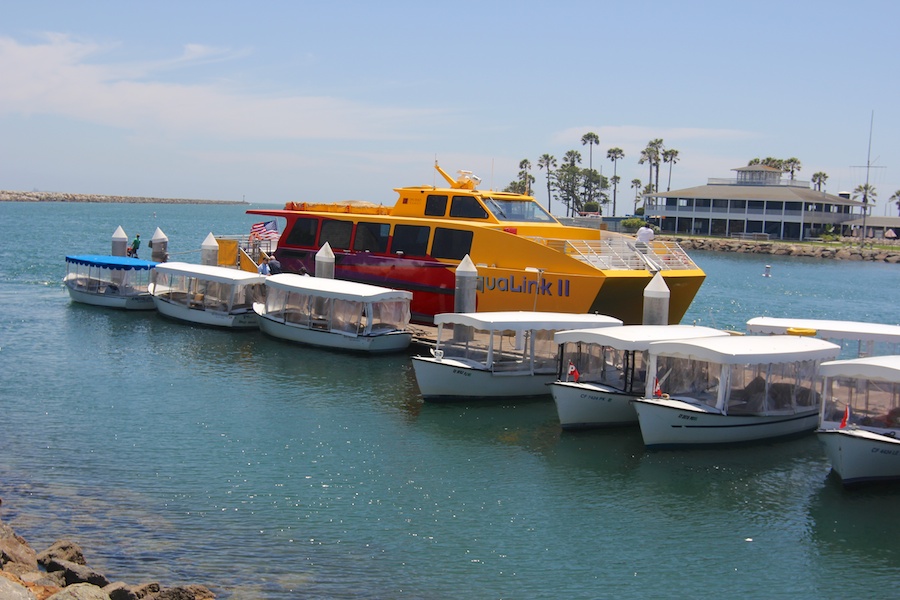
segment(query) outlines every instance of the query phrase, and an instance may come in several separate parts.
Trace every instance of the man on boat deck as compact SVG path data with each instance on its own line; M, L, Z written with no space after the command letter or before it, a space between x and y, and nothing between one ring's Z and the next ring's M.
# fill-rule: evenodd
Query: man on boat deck
M280 263L274 255L269 257L268 263L269 269L269 274L273 275L283 273L283 270Z
M258 273L262 275L266 275L266 276L270 275L270 271L268 261L269 261L268 257L264 255L262 258L258 268Z
M138 250L140 246L141 242L140 238L140 234L136 234L134 239L131 245L127 250L126 254L131 257L138 258Z

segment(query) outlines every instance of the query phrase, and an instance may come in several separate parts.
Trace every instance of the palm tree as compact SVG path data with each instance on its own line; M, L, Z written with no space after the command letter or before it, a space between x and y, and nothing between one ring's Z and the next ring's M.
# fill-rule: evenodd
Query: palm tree
M548 208L548 212L551 212L551 178L553 171L557 166L557 161L552 155L544 153L538 160L537 165L539 169L546 169L547 173Z
M802 167L800 160L794 157L792 157L782 161L781 169L790 173L790 178L793 182L794 178L795 171L800 171Z
M636 213L638 200L640 196L640 192L642 184L640 179L635 178L631 182L631 188L635 189L634 205L634 209L632 214Z
M642 150L641 149L640 158L637 164L644 164L645 162L649 164L649 180L652 186L653 176L653 150L649 146Z
M812 177L812 182L815 186L817 191L821 191L822 186L824 185L828 178L828 175L824 172L815 172Z
M896 203L898 208L898 212L900 212L900 190L898 190L891 196L889 200Z
M855 199L862 195L862 200L864 212L868 212L868 204L874 205L877 194L875 187L867 183L858 185L853 191L854 199Z
M667 191L671 190L671 182L672 166L679 161L678 160L679 151L674 149L668 149L663 151L662 155L663 159L663 162L669 163L669 176L668 180Z
M597 134L592 132L588 132L581 137L582 145L589 145L589 168L592 172L592 148L594 144L599 145L599 138ZM591 201L594 199L592 197L593 191L592 188L589 192L588 200Z
M529 173L532 167L531 162L527 159L523 159L519 164L520 171L519 174L519 179L523 184L524 194L531 196L531 185L536 179Z
M616 212L617 182L619 182L619 178L617 175L617 160L624 158L624 152L621 148L615 147L607 150L607 158L614 162L614 175L612 179L613 185L613 207L612 216L615 216Z

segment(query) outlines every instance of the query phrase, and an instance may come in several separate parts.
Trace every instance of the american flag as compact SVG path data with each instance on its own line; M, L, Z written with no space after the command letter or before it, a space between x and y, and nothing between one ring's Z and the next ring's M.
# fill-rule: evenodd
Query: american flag
M275 220L263 222L253 224L250 231L251 237L256 237L264 240L279 239L280 234L277 228L277 224Z

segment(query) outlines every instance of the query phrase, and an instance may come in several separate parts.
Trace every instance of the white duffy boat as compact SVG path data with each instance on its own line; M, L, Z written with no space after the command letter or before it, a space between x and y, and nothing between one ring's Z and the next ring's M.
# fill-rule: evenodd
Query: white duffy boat
M254 304L254 310L258 316L261 330L271 336L295 342L317 346L370 353L399 351L407 348L411 341L411 332L409 328L411 292L347 281L290 274L277 274L266 278L266 300Z
M603 315L521 311L445 313L436 315L434 321L438 328L437 343L430 356L416 356L412 358L415 374L421 393L426 400L455 400L473 398L527 397L550 394L547 385L557 379L557 356L553 335L558 331L580 328L617 327L623 325L621 320Z
M66 259L67 273L64 279L64 283L72 300L81 303L113 308L133 310L154 310L155 306L148 290L151 271L158 263L129 257L94 255L68 255Z
M628 325L630 326L572 330L555 333L554 340L559 345L560 363L563 367L558 380L550 385L562 428L566 430L636 424L639 419L631 401L645 393L649 343L658 341L721 336L728 336L727 331L688 325Z
M786 334L815 336L842 345L845 355L862 356L900 354L900 326L885 324L865 322L834 320L757 317L747 321L748 332L756 334Z
M819 374L825 378L825 395L817 437L823 444L833 470L845 486L870 482L900 480L900 383L900 355L891 355L825 362L819 367Z
M264 293L263 288L266 276L226 267L176 262L160 263L156 268L150 290L158 311L167 317L203 325L237 329L254 329L258 327L258 320L252 308L253 302Z
M821 381L816 372L820 362L837 358L841 347L821 339L788 335L766 336L736 336L657 342L650 344L646 395L634 401L644 442L649 447L743 443L790 436L812 431L817 427L821 397Z

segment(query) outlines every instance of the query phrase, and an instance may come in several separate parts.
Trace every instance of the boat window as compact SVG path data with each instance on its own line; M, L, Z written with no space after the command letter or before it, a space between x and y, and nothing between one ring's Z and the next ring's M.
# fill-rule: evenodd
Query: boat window
M355 336L360 333L365 324L361 320L363 309L363 302L352 300L334 299L332 309L332 322L331 329Z
M406 329L409 325L410 317L410 305L408 301L393 301L375 302L370 305L371 311L371 333Z
M430 228L426 226L402 225L396 225L394 228L393 241L391 247L391 252L396 253L401 252L407 255L424 256L427 254L427 248L430 232Z
M333 250L343 249L341 250L349 249L353 224L351 221L324 220L323 223L318 246L322 247L327 241Z
M286 238L286 245L305 247L315 247L316 237L319 220L315 218L297 218Z
M529 200L512 200L507 198L491 197L486 197L485 199L494 216L499 220L504 221L516 221L550 223L556 222L554 218L548 213L537 202Z
M453 196L450 212L450 217L459 218L465 218L488 219L488 213L479 202L477 198L470 196Z
M469 231L452 229L437 227L435 231L431 255L436 258L456 259L461 260L465 255L470 253L473 236L473 232Z
M388 244L390 237L390 225L387 223L379 223L359 222L356 227L356 235L353 246L353 250L383 253L387 251Z
M425 215L430 216L445 216L446 212L447 202L448 199L446 195L428 195L426 199Z

